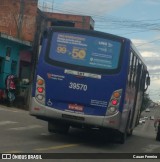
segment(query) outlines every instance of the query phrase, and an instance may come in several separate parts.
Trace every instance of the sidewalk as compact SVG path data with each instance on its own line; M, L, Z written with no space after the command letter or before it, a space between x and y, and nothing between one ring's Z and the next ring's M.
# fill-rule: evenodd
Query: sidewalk
M21 109L28 111L29 110L29 106L26 105L23 98L19 97L17 98L16 99L14 102L12 106L8 106L7 103L7 101L2 101L0 102L0 106L6 107L10 108L8 107L12 108L16 108Z

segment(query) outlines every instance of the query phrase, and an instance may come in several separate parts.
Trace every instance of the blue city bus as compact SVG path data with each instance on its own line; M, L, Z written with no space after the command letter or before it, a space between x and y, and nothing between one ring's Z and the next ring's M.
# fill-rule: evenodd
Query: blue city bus
M101 32L95 31L64 27L51 27L45 31L42 43L41 51L38 59L32 91L32 96L30 108L30 114L40 119L48 121L48 132L67 133L69 130L70 126L81 128L95 128L113 134L116 139L121 143L124 143L127 135L131 135L134 128L138 123L140 115L141 107L144 93L150 83L150 78L145 63L133 44L129 39Z

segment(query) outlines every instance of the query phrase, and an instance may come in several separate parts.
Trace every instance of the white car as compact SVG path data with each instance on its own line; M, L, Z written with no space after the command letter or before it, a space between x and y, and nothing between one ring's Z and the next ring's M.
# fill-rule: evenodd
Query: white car
M146 112L150 112L150 109L148 108L144 111Z
M143 123L142 120L139 120L139 124L142 124Z
M150 120L154 120L155 119L154 116L150 116Z
M144 119L148 119L148 116L144 116Z
M141 119L143 124L144 122L145 124L145 119Z
M139 121L139 124L145 123L145 119L143 118L142 117Z

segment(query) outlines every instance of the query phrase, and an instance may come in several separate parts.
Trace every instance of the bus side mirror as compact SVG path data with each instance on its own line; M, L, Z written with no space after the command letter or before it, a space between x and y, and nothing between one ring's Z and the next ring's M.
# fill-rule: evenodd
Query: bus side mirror
M146 85L149 86L150 84L150 77L148 76L146 80Z

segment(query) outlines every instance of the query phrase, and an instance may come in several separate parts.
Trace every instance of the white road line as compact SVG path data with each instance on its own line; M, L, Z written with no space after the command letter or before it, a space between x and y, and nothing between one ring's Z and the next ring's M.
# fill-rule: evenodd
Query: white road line
M1 107L0 105L0 111L6 111L15 112L19 112L21 110L18 110L12 107L8 108L9 107Z
M160 147L160 145L159 144L155 145L151 144L152 145L149 145L144 148L143 147L144 152L155 152L155 149L159 149Z
M52 133L49 132L45 133L41 133L42 136L53 136L51 135L55 134L57 133Z
M46 147L42 148L36 148L33 150L38 151L43 151L52 150L65 149L66 148L79 146L81 144L76 143L78 144L74 143L76 144L68 144L56 146L52 146L48 147L44 148Z
M26 130L38 128L42 128L44 126L38 125L33 125L29 126L21 127L10 128L7 130L13 130L20 131L18 130L22 131L20 130Z
M9 121L0 121L0 126L10 124L15 124L19 122Z

